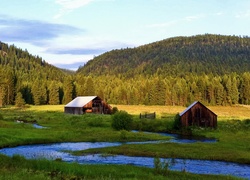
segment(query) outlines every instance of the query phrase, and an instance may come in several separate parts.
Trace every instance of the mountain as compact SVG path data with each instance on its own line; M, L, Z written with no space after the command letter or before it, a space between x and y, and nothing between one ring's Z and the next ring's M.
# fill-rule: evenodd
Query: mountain
M186 106L195 101L199 101L207 105L217 105L250 104L250 41L249 37L226 36L205 34L189 37L179 37L171 38L138 47L111 51L97 57L90 61L84 66L78 69L77 73L67 70L58 68L47 63L40 57L29 54L27 50L22 50L12 46L0 42L0 106L11 105L22 107L26 104L42 105L47 104L65 104L69 102L77 96L87 96L96 95L100 97L110 104L125 104L166 105L177 105Z
M174 76L178 76L182 74L188 74L190 73L199 75L203 73L208 74L212 73L213 74L221 75L233 72L241 73L250 71L250 37L229 36L206 34L204 35L200 35L188 37L175 37L152 43L134 48L130 48L118 50L113 50L96 57L88 62L85 66L79 68L77 72L81 74L94 76L105 75L116 75L120 74L128 77L132 77L138 75L150 75L157 74Z
M49 100L49 94L52 90L58 94L59 90L66 77L73 73L68 70L58 68L45 62L41 57L32 55L26 50L25 51L16 47L13 45L8 45L0 41L0 107L3 105L14 104L16 95L17 96L18 93L22 93L22 97L27 104L45 104L51 102L51 97ZM61 101L58 96L57 101Z
M15 45L10 45L10 46L0 41L0 68L9 69L7 68L14 70L17 75L23 76L27 76L27 80L31 81L39 77L40 79L44 78L45 79L58 80L62 80L62 77L63 79L65 73L70 73L70 70L60 69L48 63L38 56L31 55L27 50L23 50L14 46Z

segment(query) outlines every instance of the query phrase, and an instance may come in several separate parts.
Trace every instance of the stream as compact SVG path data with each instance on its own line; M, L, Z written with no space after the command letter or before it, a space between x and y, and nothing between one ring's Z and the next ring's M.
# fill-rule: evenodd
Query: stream
M64 151L73 151L84 150L92 148L98 148L115 146L119 146L126 143L113 142L115 143L107 142L79 142L75 143L69 142L60 143L37 145L27 145L10 148L6 148L0 149L0 153L8 156L12 156L16 154L23 156L28 159L35 159L44 158L53 160L56 159L60 159L66 162L76 162L80 164L126 164L138 166L142 166L152 168L154 167L154 158L150 157L134 157L119 155L105 155L97 154L91 155L75 156ZM247 165L235 163L218 161L201 160L181 159L175 158L177 159L161 159L161 161L169 162L169 169L179 171L184 171L192 173L201 174L211 174L230 175L248 179L250 179L250 165ZM214 139L207 139L193 138L189 139L181 138L176 135L163 133L162 135L168 135L174 138L167 142L184 143L192 143L197 142L212 143L217 141ZM142 143L162 143L167 141L150 141L148 142L144 142ZM126 144L138 144L142 142L133 142L132 142Z

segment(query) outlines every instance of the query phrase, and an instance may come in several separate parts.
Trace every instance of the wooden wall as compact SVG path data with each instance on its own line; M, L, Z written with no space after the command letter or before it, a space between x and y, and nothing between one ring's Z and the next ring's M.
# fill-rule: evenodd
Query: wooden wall
M184 113L180 118L181 122L181 125L185 127L192 126L207 127L211 127L216 128L217 126L217 115L200 103L198 102Z

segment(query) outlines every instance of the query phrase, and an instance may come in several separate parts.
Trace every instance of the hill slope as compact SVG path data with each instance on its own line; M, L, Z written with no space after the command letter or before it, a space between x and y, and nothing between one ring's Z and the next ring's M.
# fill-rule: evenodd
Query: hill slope
M41 57L32 55L26 50L25 51L12 45L8 45L0 41L0 68L9 68L14 69L16 73L20 75L27 74L32 79L26 79L28 80L32 80L38 77L41 78L41 74L44 78L48 78L58 80L58 78L64 77L63 76L63 74L67 73L71 73L67 70L60 69L44 61Z
M78 73L97 75L103 75L107 74L112 75L122 74L129 77L140 74L149 75L156 74L176 76L185 73L196 73L194 74L211 73L221 75L226 73L235 72L240 73L250 71L250 38L248 37L226 36L205 34L207 35L200 35L189 37L179 37L171 38L149 44L135 48L130 48L110 51L94 58L95 59L89 61L86 65L78 69Z
M25 103L32 104L45 104L52 100L48 98L50 92L55 91L57 94L58 88L65 78L70 72L66 70L63 70L51 65L46 62L40 57L31 55L28 51L17 48L13 45L8 45L4 43L0 42L0 107L3 105L13 104L18 93L22 93L22 97L25 101Z

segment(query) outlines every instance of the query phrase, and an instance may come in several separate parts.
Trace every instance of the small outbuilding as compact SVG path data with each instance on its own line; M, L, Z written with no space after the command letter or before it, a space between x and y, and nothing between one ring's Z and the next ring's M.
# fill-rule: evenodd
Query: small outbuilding
M111 106L109 105L100 98L101 97L95 96L80 96L78 97L77 97L67 104L65 105L64 110L65 113L74 114L95 113L98 114L111 114L112 110Z
M217 126L217 115L201 103L198 101L196 101L193 103L187 108L182 112L178 115L180 115L180 122L182 127L194 126L205 127L209 127L216 128Z

